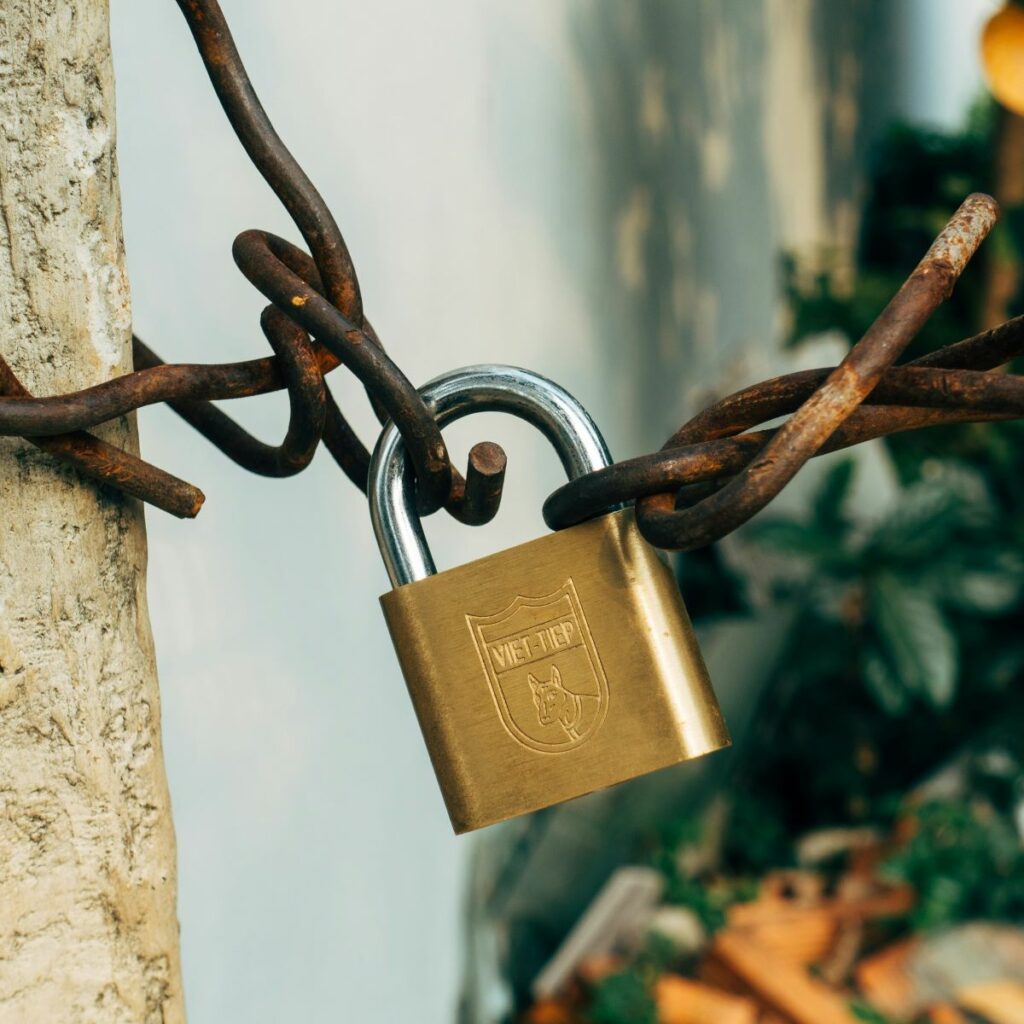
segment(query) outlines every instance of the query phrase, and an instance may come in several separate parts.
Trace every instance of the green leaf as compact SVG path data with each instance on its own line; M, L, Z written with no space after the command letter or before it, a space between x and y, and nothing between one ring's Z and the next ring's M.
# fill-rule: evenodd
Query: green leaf
M987 687L999 690L1008 690L1024 673L1024 648L1016 641L1017 646L1005 646L1005 639L1003 644L989 644L976 664L971 664L971 676Z
M956 639L936 602L924 588L913 586L891 572L882 572L871 578L869 590L872 620L884 650L897 678L907 690L925 697L937 708L946 708L954 697L957 673L957 652Z
M835 557L841 548L840 540L833 531L825 531L793 520L774 519L752 523L746 530L745 537L755 544L782 553L815 560Z
M931 801L914 809L915 828L910 839L883 864L882 876L912 885L918 898L909 918L917 929L933 929L960 921L988 919L1020 920L1024 912L1024 857L1013 818L975 794L969 799Z
M876 526L869 538L866 547L867 554L883 561L896 561L904 563L933 557L947 547L958 526L959 499L947 489L929 484L922 484L907 489L898 507Z
M936 469L930 479L917 482L903 491L898 504L874 529L866 545L866 553L878 560L906 563L945 558L964 540L964 535L974 535L986 530L992 523L995 511L990 490L984 478L972 469L946 463Z
M865 656L863 670L866 687L883 711L894 718L904 714L909 705L909 692L893 674L881 653L874 649L869 648Z
M926 574L935 593L944 604L973 615L982 616L1003 615L1012 610L1020 602L1024 585L1024 559L1016 552L1000 546L979 545L975 543L968 548L962 545L946 560L933 566Z
M947 599L949 603L965 611L979 615L999 615L1011 610L1019 600L1024 580L1019 572L991 570L968 571L957 574L950 582Z
M934 477L929 479L928 485L945 488L961 502L961 517L964 522L976 527L983 527L990 524L998 514L993 498L990 482L983 473L961 461L947 460L939 463Z

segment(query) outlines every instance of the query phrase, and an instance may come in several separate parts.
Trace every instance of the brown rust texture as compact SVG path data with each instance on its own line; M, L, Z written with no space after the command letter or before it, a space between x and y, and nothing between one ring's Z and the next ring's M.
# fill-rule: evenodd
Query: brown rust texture
M1024 327L1019 320L934 354L917 365L894 367L895 361L941 302L998 218L997 204L989 196L974 194L965 200L893 299L838 367L789 375L737 392L703 411L678 430L659 453L614 466L567 485L550 497L544 510L549 524L558 527L587 516L611 501L636 499L639 528L652 543L665 548L686 549L705 545L734 530L770 502L812 456L885 434L933 424L1024 415L1024 391L1020 379L984 372L1019 353ZM758 424L788 413L790 418L777 430L743 433Z
M233 256L242 273L269 301L260 324L274 355L229 364L166 364L138 338L134 338L135 372L75 392L45 397L29 395L0 356L0 435L20 436L98 481L180 516L195 516L204 500L199 489L84 432L146 405L165 402L241 467L271 477L290 476L306 468L322 441L345 475L365 491L370 455L331 395L324 376L343 363L363 383L378 418L397 422L414 467L420 511L426 515L442 507L467 525L488 522L499 508L504 478L504 453L489 441L471 453L465 479L454 469L437 425L416 390L387 354L365 314L355 268L344 239L327 205L279 137L257 98L216 0L178 0L219 100L243 147L292 217L310 252L267 232L246 230L234 241ZM968 197L888 306L839 367L768 380L715 403L680 428L659 452L617 464L559 488L544 505L547 523L556 529L590 517L619 502L637 501L640 529L651 542L669 549L707 544L737 527L771 500L811 456L884 434L936 424L1024 416L1024 393L1017 378L989 371L1019 354L1024 327L1019 319L906 366L893 365L935 308L945 299L998 215L994 199L978 194ZM284 389L289 393L290 416L286 436L277 446L256 439L213 403ZM754 426L784 414L790 417L780 429L752 431Z

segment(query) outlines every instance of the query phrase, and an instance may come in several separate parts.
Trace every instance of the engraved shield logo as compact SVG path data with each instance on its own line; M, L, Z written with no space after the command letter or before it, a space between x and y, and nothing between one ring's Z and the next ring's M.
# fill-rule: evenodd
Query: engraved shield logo
M607 680L574 585L571 577L555 592L542 597L517 596L506 608L490 616L465 615L501 721L511 736L526 747L543 752L558 752L578 747L598 729L606 713L609 698Z

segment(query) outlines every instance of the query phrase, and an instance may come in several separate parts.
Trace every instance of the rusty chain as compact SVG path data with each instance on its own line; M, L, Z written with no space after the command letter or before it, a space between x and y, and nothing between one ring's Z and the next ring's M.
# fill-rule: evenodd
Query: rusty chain
M498 445L484 441L471 449L465 478L452 467L441 432L412 384L386 353L364 312L356 272L343 236L324 201L278 136L253 89L217 0L177 0L225 113L246 152L287 210L305 240L309 253L266 231L244 231L233 243L234 262L268 301L260 325L274 355L239 363L166 364L137 337L132 339L136 371L74 393L33 398L0 356L0 435L18 436L110 487L185 518L198 514L204 496L196 487L88 433L87 429L142 407L163 401L240 466L262 475L284 478L307 467L321 441L352 482L365 491L370 456L331 395L324 377L342 363L359 378L381 423L390 418L398 425L415 469L420 509L425 515L443 507L463 523L478 525L492 519L500 504L506 457ZM937 306L943 302L999 215L994 199L978 194L968 197L893 299L838 367L793 373L754 385L718 401L683 425L658 452L615 464L559 487L544 504L545 520L555 530L582 521L619 502L635 502L640 530L655 546L691 549L725 536L770 502L810 457L891 433L940 424L1024 417L1024 381L992 370L1024 353L1024 316L899 367L894 364ZM254 438L212 402L285 389L291 412L285 438L277 447ZM752 429L781 416L790 417L778 429Z

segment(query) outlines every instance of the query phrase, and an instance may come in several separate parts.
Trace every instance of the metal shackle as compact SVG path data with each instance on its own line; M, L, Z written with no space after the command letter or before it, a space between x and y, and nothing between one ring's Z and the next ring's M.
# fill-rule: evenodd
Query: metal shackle
M601 434L585 408L561 386L529 370L503 365L478 365L452 371L436 378L420 389L421 396L440 426L476 412L495 411L511 414L536 426L553 445L570 480L611 464L611 458ZM384 564L394 588L434 575L436 571L417 512L404 445L396 425L389 423L379 438L370 464L368 493L371 519Z

